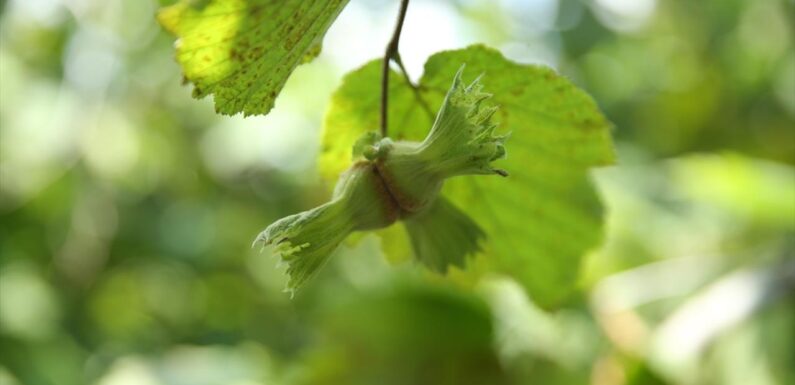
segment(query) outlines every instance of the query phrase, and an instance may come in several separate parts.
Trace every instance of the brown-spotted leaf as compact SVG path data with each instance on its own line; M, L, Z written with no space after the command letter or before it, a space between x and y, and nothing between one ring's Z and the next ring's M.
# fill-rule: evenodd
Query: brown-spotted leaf
M157 18L163 27L178 37L176 44L176 58L182 69L186 80L194 85L193 94L197 99L213 94L216 111L222 114L231 115L241 112L245 115L265 115L272 109L276 98L289 76L298 65L310 60L319 54L322 37L349 0L306 1L302 0L209 0L199 1L183 0L173 5L160 10Z

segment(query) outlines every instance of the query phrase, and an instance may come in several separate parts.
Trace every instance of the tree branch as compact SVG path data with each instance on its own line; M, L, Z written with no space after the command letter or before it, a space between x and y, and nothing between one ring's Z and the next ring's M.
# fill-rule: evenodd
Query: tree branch
M386 137L388 130L388 103L389 81L389 64L391 60L396 60L399 64L405 76L408 78L403 68L402 63L399 59L398 49L400 36L405 18L409 0L401 0L400 8L396 26L390 41L387 46L382 65L381 94L381 102L380 111L381 115L380 126L380 130L382 137ZM413 88L417 89L410 83Z

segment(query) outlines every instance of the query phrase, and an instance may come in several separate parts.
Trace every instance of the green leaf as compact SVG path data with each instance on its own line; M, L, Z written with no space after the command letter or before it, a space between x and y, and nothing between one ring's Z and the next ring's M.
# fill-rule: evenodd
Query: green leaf
M231 115L242 112L246 115L265 115L272 109L275 100L292 71L300 64L309 61L319 54L323 35L349 0L308 1L298 0L270 1L266 0L209 0L199 1L183 0L178 3L160 10L157 18L163 27L178 37L176 44L176 58L182 69L186 80L194 84L193 96L199 99L213 93L216 111L222 114Z
M442 194L472 219L487 233L483 248L484 258L476 266L513 276L538 303L548 306L564 301L575 289L580 262L587 251L598 245L602 232L602 206L587 173L590 167L614 163L609 123L589 96L548 67L512 63L496 51L482 46L472 46L464 49L438 53L429 58L419 86L422 103L401 77L393 72L390 84L389 136L395 139L422 140L432 125L434 115L422 106L424 102L432 112L437 110L458 68L465 63L465 83L482 74L483 89L494 95L491 101L500 108L493 119L500 124L498 132L511 132L511 139L505 142L508 158L494 162L496 166L511 174L508 178L473 176L456 177L446 182ZM378 124L380 61L374 61L348 75L333 96L325 123L320 169L325 177L335 179L351 162L350 146L364 133L375 130ZM391 254L407 253L407 245L395 249L395 239L387 239L384 244L393 245L384 251ZM398 234L388 229L381 234ZM389 258L401 259L398 254Z

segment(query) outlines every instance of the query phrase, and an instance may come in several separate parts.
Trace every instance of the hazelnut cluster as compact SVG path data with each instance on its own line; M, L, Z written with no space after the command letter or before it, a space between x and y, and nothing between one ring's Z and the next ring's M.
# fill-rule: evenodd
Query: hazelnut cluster
M293 292L315 274L338 246L351 232L371 230L387 227L397 221L403 222L418 260L436 271L445 272L449 265L463 266L467 255L477 252L484 233L473 220L439 194L447 178L464 175L508 175L505 171L492 167L490 163L507 155L503 144L508 135L496 135L491 119L498 107L484 105L491 95L483 92L479 78L466 87L461 80L462 68L456 75L428 135L422 142L396 141L369 132L355 143L353 153L360 159L341 175L330 201L313 209L283 218L268 226L255 240L255 244L269 245L287 266L288 279L287 290Z

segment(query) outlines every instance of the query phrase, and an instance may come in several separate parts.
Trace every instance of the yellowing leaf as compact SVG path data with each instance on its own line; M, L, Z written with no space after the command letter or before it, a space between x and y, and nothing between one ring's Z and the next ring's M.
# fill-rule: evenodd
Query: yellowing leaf
M511 138L505 142L508 158L494 162L494 166L505 170L511 175L507 178L492 176L468 176L454 178L446 182L442 194L474 220L486 233L483 261L486 270L506 274L519 281L538 303L550 306L565 300L575 288L580 262L584 254L600 242L602 230L602 207L588 174L589 167L612 164L614 158L610 135L610 125L589 96L549 68L515 63L506 59L497 51L480 46L438 53L429 59L419 86L422 99L433 111L437 110L458 68L465 63L465 84L482 73L483 89L493 95L491 101L500 107L494 121L500 124L497 132L511 132ZM376 130L378 120L379 62L373 62L348 75L334 96L326 118L320 167L323 175L333 179L351 163L351 144L365 132ZM396 139L421 140L431 127L433 116L426 111L406 83L393 74L390 91L390 119L389 136ZM406 253L409 248L405 247L384 250L388 253ZM385 244L394 246L395 240L389 239Z
M200 99L210 94L214 94L216 111L223 114L232 115L243 111L245 116L266 114L272 109L276 97L297 65L310 60L319 54L321 41L326 31L349 0L308 1L298 0L271 1L267 0L212 0L196 1L184 0L176 4L162 9L157 16L162 26L178 37L176 44L176 57L183 70L185 79L194 84L193 96Z

